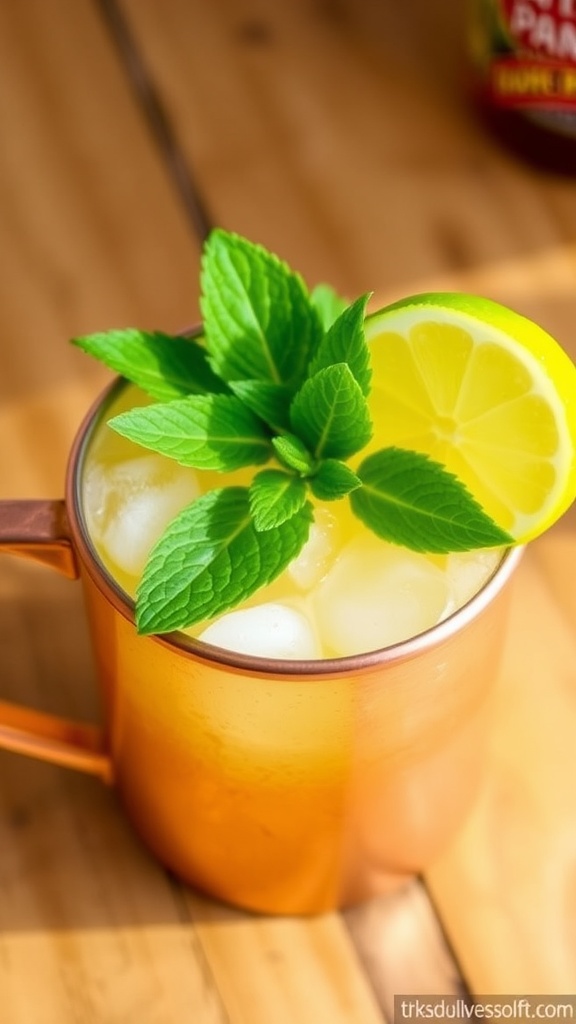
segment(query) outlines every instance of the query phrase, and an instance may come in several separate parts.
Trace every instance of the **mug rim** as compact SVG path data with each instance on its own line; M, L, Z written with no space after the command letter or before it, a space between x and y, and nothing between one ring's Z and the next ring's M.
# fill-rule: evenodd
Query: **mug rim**
M483 586L465 603L441 621L414 636L387 646L358 654L321 659L279 659L250 655L215 646L178 631L161 634L150 634L140 637L179 651L183 655L238 672L277 678L312 676L319 678L358 674L415 657L445 642L482 614L508 582L522 557L524 546L515 546L504 550L502 558ZM96 431L101 424L112 401L130 382L124 377L116 376L95 399L81 422L72 444L66 472L65 504L74 547L79 553L83 567L102 594L135 628L135 602L120 586L102 562L90 537L82 506L82 472L87 451Z

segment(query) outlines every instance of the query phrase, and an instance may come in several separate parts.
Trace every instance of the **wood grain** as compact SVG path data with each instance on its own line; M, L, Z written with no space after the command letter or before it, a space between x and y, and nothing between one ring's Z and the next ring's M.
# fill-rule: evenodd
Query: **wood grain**
M440 270L463 270L537 252L575 234L575 215L569 185L545 181L504 154L482 131L465 96L464 7L449 0L413 0L409 7L368 0L296 0L291 4L259 0L169 0L161 8L151 0L122 0L200 185L216 220L281 250L312 282L324 277L352 295L372 287L377 297L416 289Z
M189 892L186 901L205 957L214 975L218 990L231 1020L249 1024L290 1024L294 1021L311 1024L324 1020L340 1024L377 1024L385 1019L380 1010L368 976L363 969L340 915L327 914L312 918L261 918L222 907Z
M57 0L48 6L39 0L3 5L0 15L0 120L4 127L0 172L0 216L3 259L0 280L0 431L12 440L0 452L0 492L4 497L56 495L60 492L67 452L80 417L109 375L69 345L70 337L108 326L134 324L175 330L197 316L198 249L180 215L178 206L102 26L89 0ZM38 436L49 433L51 445L39 448Z
M78 422L108 375L67 344L72 335L115 324L136 323L177 327L196 316L198 254L106 36L90 3L59 0L49 5L29 0L4 6L0 14L0 116L3 126L0 172L2 272L0 279L0 428L4 442L0 456L1 495L38 497L61 494L66 456ZM12 1023L65 1024L72 1021L185 1021L192 1005L206 1024L227 1019L188 922L182 921L171 885L133 838L109 790L41 764L4 754L0 759L0 982L2 1019ZM51 711L89 719L98 717L92 666L78 586L7 557L2 559L0 586L1 685L3 697L22 700Z

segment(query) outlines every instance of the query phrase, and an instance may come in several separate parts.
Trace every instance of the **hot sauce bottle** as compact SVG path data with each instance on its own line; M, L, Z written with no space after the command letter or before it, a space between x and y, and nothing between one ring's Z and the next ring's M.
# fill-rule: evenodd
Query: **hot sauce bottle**
M474 76L474 90L484 120L507 146L539 168L576 176L576 0L472 0L470 41Z

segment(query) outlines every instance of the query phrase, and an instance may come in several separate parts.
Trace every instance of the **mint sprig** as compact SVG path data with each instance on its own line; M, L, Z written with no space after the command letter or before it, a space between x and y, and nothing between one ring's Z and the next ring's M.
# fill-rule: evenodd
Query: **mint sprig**
M210 618L234 606L277 576L300 551L307 539L313 512L309 504L273 529L257 531L250 508L248 488L227 487L206 493L184 509L171 523L151 553L137 591L136 622L139 633L167 632L180 628L190 621L190 609L194 608L194 622Z
M120 434L139 444L163 455L173 458L181 465L204 469L230 471L249 465L257 465L268 461L272 453L270 436L264 423L247 408L240 399L232 395L215 394L193 396L165 403L129 410L110 419L109 425Z
M116 415L109 425L122 435L185 466L228 472L251 465L257 468L249 487L225 486L204 494L180 512L153 548L137 590L136 621L140 633L160 633L192 625L231 609L277 577L305 546L314 512L310 497L323 502L349 498L353 513L378 537L419 551L446 552L513 543L513 539L490 519L463 484L439 464L420 453L394 448L377 450L352 468L347 461L362 451L373 435L368 399L371 385L370 351L363 333L367 294L349 304L325 284L309 292L301 278L273 254L235 234L218 229L209 235L202 258L201 283L202 337L189 338L125 329L76 338L74 343L146 391L157 403Z

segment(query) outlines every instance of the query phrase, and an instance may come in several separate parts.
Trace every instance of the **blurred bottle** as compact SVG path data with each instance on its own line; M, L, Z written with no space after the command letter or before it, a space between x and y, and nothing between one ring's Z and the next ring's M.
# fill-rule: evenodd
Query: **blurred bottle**
M576 0L471 0L470 39L475 95L484 119L495 134L512 150L540 168L576 176Z

